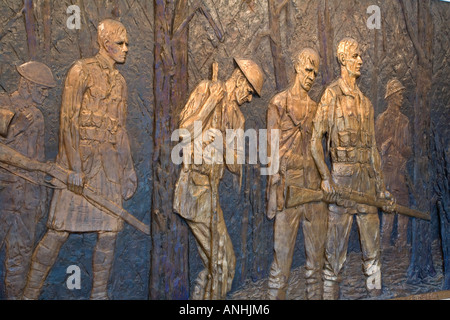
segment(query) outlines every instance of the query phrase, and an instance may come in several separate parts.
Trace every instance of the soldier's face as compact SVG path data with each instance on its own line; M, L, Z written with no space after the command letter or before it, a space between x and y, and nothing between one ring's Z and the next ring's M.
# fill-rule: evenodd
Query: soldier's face
M37 104L41 105L44 102L48 95L49 88L38 84L32 83L30 81L30 85L29 86L32 100Z
M359 77L361 74L361 69L363 61L362 62L361 53L359 47L360 46L354 45L349 47L346 55L345 56L345 66L350 76Z
M246 78L242 74L237 81L237 88L235 92L236 96L236 100L238 104L238 105L242 105L247 102L251 102L252 100L254 90L253 88Z
M126 30L122 30L122 31L116 34L111 35L105 42L105 47L106 51L111 58L117 63L123 63L125 62L128 50L128 40Z
M318 68L319 64L317 58L316 60L314 56L310 56L306 57L305 62L301 63L297 66L297 71L300 77L300 81L302 88L308 92L311 88L313 84L318 73Z
M404 99L404 90L400 90L392 94L391 98L391 102L396 106L400 107L403 103Z

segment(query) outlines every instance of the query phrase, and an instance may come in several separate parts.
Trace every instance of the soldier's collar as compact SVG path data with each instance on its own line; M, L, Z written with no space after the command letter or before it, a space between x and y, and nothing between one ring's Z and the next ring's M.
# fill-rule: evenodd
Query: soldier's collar
M344 95L349 96L355 97L359 95L361 95L361 90L360 92L359 88L355 82L355 89L353 90L348 86L342 78L339 78L338 83Z
M110 71L114 71L115 69L114 64L109 61L109 60L99 53L96 56L96 58L100 65L103 69L109 69Z

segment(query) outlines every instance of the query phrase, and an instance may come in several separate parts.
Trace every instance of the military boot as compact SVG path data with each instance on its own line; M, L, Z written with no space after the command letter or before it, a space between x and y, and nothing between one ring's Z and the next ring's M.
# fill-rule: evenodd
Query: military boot
M97 242L96 246L94 250L93 259L93 284L91 294L91 300L108 300L109 298L107 292L108 283L114 257L114 252L115 244L117 233L107 232L105 233L99 233Z
M28 274L27 284L24 290L23 299L26 300L36 300L38 299L45 280L57 258L59 251L61 247L67 239L69 235L67 232L60 232L53 230L49 230L37 246L33 254L30 270Z

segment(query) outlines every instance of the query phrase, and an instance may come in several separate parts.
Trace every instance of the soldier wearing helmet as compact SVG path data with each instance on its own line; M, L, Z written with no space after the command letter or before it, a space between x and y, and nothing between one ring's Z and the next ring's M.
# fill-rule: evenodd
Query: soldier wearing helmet
M324 202L311 203L288 209L285 208L287 186L293 186L311 189L320 189L321 178L311 155L310 144L312 129L312 121L317 108L317 103L310 98L308 94L316 78L319 67L319 55L314 49L306 48L298 53L294 60L295 80L289 88L273 97L269 104L267 119L269 141L272 130L280 130L280 171L276 174L269 177L268 198L268 218L275 217L274 230L274 260L271 268L268 287L270 299L285 299L298 229L302 220L305 239L306 267L306 299L311 300L322 299L322 271L324 260L324 250L326 235L327 208Z
M253 94L261 95L263 83L263 73L259 66L251 60L235 58L237 65L230 78L224 82L215 80L211 81L202 81L191 94L180 116L180 129L188 130L194 143L193 153L184 156L185 162L176 185L174 200L174 210L185 218L197 241L200 256L205 268L198 276L192 299L224 299L231 287L234 276L236 260L231 240L228 234L220 206L217 192L219 183L223 175L225 166L234 174L241 176L241 165L234 161L224 161L225 147L229 152L231 148L236 161L239 151L230 145L222 138L227 130L243 130L245 123L244 117L239 107L247 102L251 102ZM218 267L218 271L215 275L216 284L212 283L212 268ZM201 123L201 132L195 129L195 122ZM195 154L203 154L203 158L199 161L195 159ZM214 248L212 238L217 238L218 247ZM217 215L217 221L212 225L211 218ZM214 253L218 259L213 259ZM202 139L197 138L201 133Z
M386 111L379 115L376 121L376 139L381 153L382 163L382 168L384 175L387 189L391 192L399 204L409 207L409 195L406 176L406 164L412 153L411 145L412 141L409 122L408 118L400 111L403 101L403 96L405 88L398 79L392 79L387 84L385 99L388 104ZM390 248L391 236L393 229L395 215L398 218L397 229L398 236L394 245L399 249L405 248L407 244L407 230L409 218L403 215L383 214L382 218L381 241L382 249Z
M31 260L32 250L34 246L36 224L45 214L47 196L45 187L38 186L22 178L26 176L33 179L34 173L23 173L22 177L12 174L1 167L0 172L0 244L4 243L6 247L5 276L6 298L11 299L21 299ZM2 104L8 109L2 109L2 114L6 115L6 122L2 123L4 137L0 137L0 141L24 155L35 160L45 161L44 144L44 118L42 113L39 109L48 95L49 89L56 86L51 70L44 64L35 61L31 61L16 67L20 77L18 89L8 97L4 96ZM14 117L10 118L13 113Z

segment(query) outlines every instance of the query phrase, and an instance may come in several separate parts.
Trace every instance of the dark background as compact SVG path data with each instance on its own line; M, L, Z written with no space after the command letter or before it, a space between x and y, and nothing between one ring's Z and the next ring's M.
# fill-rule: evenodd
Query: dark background
M419 11L417 1L404 0L404 11L400 1L363 0L359 1L293 0L285 2L278 16L269 16L269 4L284 1L248 0L206 0L202 2L223 33L221 42L201 11L194 12L187 33L187 60L184 64L188 93L202 80L210 78L210 67L213 61L219 62L219 80L226 80L234 69L232 57L250 57L261 66L266 77L262 97L242 107L246 120L246 129L265 129L267 104L271 97L285 86L293 74L291 57L303 47L311 46L321 53L321 64L318 76L310 94L317 102L324 89L339 73L337 61L334 57L336 44L344 37L351 36L360 41L364 63L358 87L372 100L376 116L385 110L384 94L387 81L396 76L406 88L403 112L409 117L415 138L414 155L407 167L414 182L429 192L423 201L411 195L412 204L425 203L425 210L431 211L431 223L410 223L412 251L410 279L420 282L433 274L427 247L435 240L441 243L446 274L442 289L450 289L450 220L448 183L449 151L448 123L450 119L449 67L447 62L450 57L450 4L435 0L423 2ZM133 158L139 181L137 192L124 207L146 224L155 223L151 212L156 210L154 189L155 173L154 148L163 142L155 138L155 128L171 121L155 115L155 80L160 75L155 64L155 7L164 3L169 7L179 2L192 9L198 2L137 0L111 1L80 0L74 1L37 1L1 0L0 5L0 92L12 93L16 90L19 76L14 67L32 59L46 63L53 71L58 86L52 90L42 109L46 123L46 159L55 160L58 148L59 112L63 80L71 64L78 59L92 56L97 52L96 27L103 18L117 17L127 28L130 44L127 62L119 68L127 82L129 90L128 120L127 124ZM202 267L193 238L182 220L174 214L175 228L187 237L162 254L153 248L159 245L160 238L146 236L127 225L119 235L109 290L112 299L187 298L189 287ZM265 216L265 194L266 178L260 176L258 165L245 165L242 190L228 171L220 185L220 201L237 258L236 272L232 292L248 282L267 277L272 259L272 223ZM41 299L88 299L91 286L92 251L97 237L92 234L72 234L61 250L59 257L45 284ZM162 280L178 266L176 262L160 274L161 280L149 275L156 259L174 261L177 250L186 251L184 276L170 280ZM415 37L430 61L425 68L431 75L427 99L421 100L418 79L422 77L424 69L418 57L418 48L412 43ZM67 267L74 264L81 268L81 290L68 290L65 284ZM81 30L67 29L67 7L74 4L81 8ZM370 30L365 23L371 14L366 10L371 4L381 7L381 30ZM305 264L302 231L298 235L293 268ZM166 171L172 178L164 189L171 200L178 168ZM350 240L349 251L360 251L357 231L354 225ZM188 97L184 95L171 107L171 119L176 119L178 109ZM171 283L165 293L151 292L149 283L157 282L166 287ZM417 164L424 159L427 167L426 176L417 176ZM18 14L23 6L32 2L31 18ZM45 230L45 219L39 223L39 238ZM285 69L275 75L274 65L278 63ZM421 129L429 139L419 139ZM0 298L4 298L4 286L0 285ZM36 36L37 43L30 41L31 32ZM429 123L421 124L419 119L429 119ZM4 276L4 267L1 263L0 276ZM176 281L189 282L186 287ZM2 249L0 256L3 262L4 254ZM28 28L34 20L34 28Z

